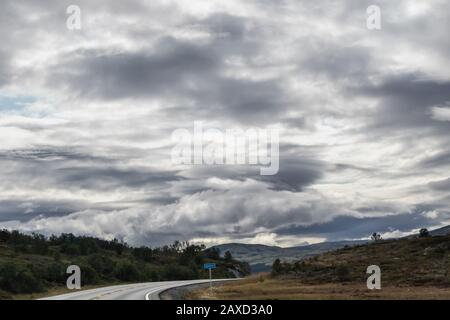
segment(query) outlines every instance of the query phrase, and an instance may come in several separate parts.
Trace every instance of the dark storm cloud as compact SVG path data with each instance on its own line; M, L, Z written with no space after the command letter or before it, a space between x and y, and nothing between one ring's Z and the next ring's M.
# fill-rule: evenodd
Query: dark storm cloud
M61 149L48 148L44 147L37 149L24 149L18 150L0 151L0 159L21 160L54 161L56 162L61 161L63 162L72 160L87 161L98 161L103 163L108 162L113 162L114 159L109 158L90 155L86 153L79 152Z
M280 157L280 168L278 174L271 176L260 176L255 178L264 181L269 182L274 190L288 190L296 192L301 192L306 187L316 182L322 177L326 168L326 164L320 160L312 159L303 159L300 153L297 157L293 156L289 158Z
M430 108L434 106L444 104L450 100L450 82L427 79L426 76L419 74L403 74L398 76L386 76L380 85L367 85L357 88L354 93L358 93L373 97L380 99L379 107L376 112L372 125L373 129L382 130L398 130L426 128L438 134L447 135L450 131L450 122L432 120Z
M174 104L180 104L179 110L186 114L191 114L197 118L205 117L221 119L225 117L250 123L258 121L269 122L268 115L273 118L287 108L292 101L283 89L280 79L256 80L238 78L224 75L228 59L238 57L247 63L251 63L253 55L261 51L262 40L258 40L258 28L249 28L243 18L225 14L217 14L203 20L192 20L192 26L201 27L212 34L213 39L207 42L182 40L171 37L165 37L159 40L149 50L134 52L114 52L91 50L74 52L75 59L67 59L63 65L59 65L48 74L47 81L51 86L64 86L84 98L110 100L133 98L159 99L164 98ZM182 106L185 100L195 103L192 107Z
M15 220L16 221L25 222L38 217L53 217L64 216L74 212L88 208L91 205L87 203L81 203L73 201L53 201L46 199L9 199L7 200L0 200L0 222Z
M54 172L55 178L61 185L65 185L76 186L82 189L113 190L121 187L136 188L147 186L152 186L158 188L165 188L167 183L171 181L178 181L183 179L177 176L175 172L152 172L143 168L139 170L131 168L123 169L112 167L102 167L98 168L90 167L70 167L68 168L61 168Z
M310 225L308 226L295 225L275 230L278 234L287 235L308 236L323 236L329 239L338 239L361 238L370 236L374 232L378 232L382 233L397 230L407 232L413 229L424 227L434 226L437 222L417 212L414 213L407 213L378 217L360 218L349 216L338 216L329 222Z
M197 179L202 179L210 177L217 177L225 179L230 179L242 181L249 178L268 183L272 190L287 190L296 192L300 192L306 187L312 184L322 177L327 165L322 161L315 159L307 159L300 155L289 157L280 157L280 169L277 174L269 176L262 176L260 173L260 166L240 166L236 165L230 166L223 166L215 165L209 166L195 167L190 171L190 177L194 177Z
M56 84L60 82L67 83L81 95L85 97L108 99L116 99L133 97L178 94L180 89L189 91L189 83L204 79L213 69L217 67L217 63L211 52L207 52L201 48L192 44L179 42L169 38L160 41L155 54L139 53L123 53L81 52L81 58L71 62L61 70L56 70L49 82ZM72 70L77 70L76 74L72 74Z
M117 159L91 155L67 150L50 149L15 150L0 153L0 158L3 162L3 168L12 168L13 172L8 180L14 185L39 185L45 182L49 186L71 189L112 190L122 187L131 188L151 187L160 189L166 187L168 182L184 180L174 171L152 170L141 167L120 167Z

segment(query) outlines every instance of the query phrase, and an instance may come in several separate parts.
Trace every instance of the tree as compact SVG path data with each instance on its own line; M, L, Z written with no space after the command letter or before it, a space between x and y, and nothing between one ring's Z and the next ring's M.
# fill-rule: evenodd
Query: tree
M281 274L283 270L282 265L280 259L277 258L273 263L272 268L272 273L273 275L277 275Z
M233 260L233 259L232 255L230 251L226 251L224 255L225 260L229 262Z
M378 241L383 239L382 238L380 234L375 232L371 235L371 239L374 241Z
M211 259L218 260L220 259L220 249L218 248L213 247L206 250L205 251L206 257Z
M10 263L3 265L0 269L0 289L8 291L14 293L23 293L42 292L45 288L41 280L38 276L34 274L30 268L26 268L22 266L15 265Z
M88 255L87 261L90 266L100 274L103 275L109 275L114 272L115 266L116 263L110 258L108 256L99 254L93 254L89 256Z
M48 253L48 244L46 238L42 235L34 233L32 235L33 238L32 239L33 246L32 244L33 252L33 253L45 255Z
M130 262L121 262L116 265L114 272L115 277L120 280L129 282L136 281L140 280L140 275L139 271L135 265Z
M429 236L429 232L428 229L424 228L422 228L421 230L420 228L419 235L421 237L427 237Z

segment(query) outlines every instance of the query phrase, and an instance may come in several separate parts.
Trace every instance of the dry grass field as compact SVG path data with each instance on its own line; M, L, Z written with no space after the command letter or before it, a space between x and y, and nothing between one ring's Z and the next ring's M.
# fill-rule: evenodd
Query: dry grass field
M442 288L427 286L416 287L414 286L382 286L382 290L368 290L365 284L344 284L340 283L318 284L316 285L303 283L295 279L273 279L267 276L261 277L254 277L240 281L224 284L216 287L212 290L206 289L200 289L192 292L187 295L186 299L203 300L229 299L234 300L246 299L253 300L316 300L329 299L333 300L374 299L385 299L389 300L404 299L427 299L450 300L450 287Z

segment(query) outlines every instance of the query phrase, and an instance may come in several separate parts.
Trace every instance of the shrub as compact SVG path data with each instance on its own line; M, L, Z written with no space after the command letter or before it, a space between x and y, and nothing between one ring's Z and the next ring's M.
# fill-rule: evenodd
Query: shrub
M350 268L344 265L340 265L336 267L336 275L339 281L345 282L350 280Z
M64 243L61 248L61 252L66 254L69 255L78 255L80 254L80 250L78 246L74 244L70 244Z
M139 271L136 266L128 262L120 262L116 267L114 271L114 276L118 279L124 281L130 282L134 281L138 281L141 279L141 275Z
M93 254L88 257L88 262L90 266L96 270L99 274L108 275L112 274L114 271L115 266L115 262L110 258L106 256L99 254Z
M180 266L172 264L172 265L167 266L164 270L164 278L167 280L181 280L194 279L196 276L195 272L192 269L185 266Z
M66 279L66 270L62 264L60 263L55 262L49 264L45 266L42 266L36 267L36 273L40 275L41 278L48 282L55 283L64 284Z
M81 271L81 281L82 285L94 284L99 283L99 276L96 270L91 267L90 265L86 264L79 264Z
M278 275L282 273L283 271L282 265L280 259L276 259L273 263L272 268L272 275Z
M8 264L3 266L0 270L0 287L4 290L14 293L26 293L41 292L45 289L40 279L37 278L30 270L22 269L17 266L13 264Z
M421 237L427 237L429 236L429 232L428 229L424 228L422 228L421 230L420 228L419 235Z
M381 234L374 232L371 236L371 240L376 241L378 241L382 240Z

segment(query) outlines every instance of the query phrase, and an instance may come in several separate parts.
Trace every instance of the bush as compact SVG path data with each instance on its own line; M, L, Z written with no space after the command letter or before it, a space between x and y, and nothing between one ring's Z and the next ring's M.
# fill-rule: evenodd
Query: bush
M113 273L115 268L115 262L110 258L106 256L98 254L93 254L88 257L88 262L90 266L94 269L100 274L105 275L109 275Z
M81 271L81 281L82 285L95 284L99 283L99 276L96 270L91 267L90 265L86 264L81 264L80 266L79 264Z
M38 273L41 277L43 279L48 282L62 284L64 284L66 279L66 270L62 264L58 263L54 262L56 263L50 263L50 264L46 266L36 267L36 273Z
M164 278L167 280L185 280L192 279L196 278L196 274L192 269L185 266L182 266L174 265L173 264L168 266L164 269Z
M427 237L429 236L429 232L428 229L424 228L422 228L421 230L420 228L419 235L421 237Z
M154 259L153 250L149 248L145 247L142 247L138 248L134 248L133 250L133 254L137 259L142 260L148 262L152 262Z
M114 271L114 275L117 279L128 282L137 281L141 280L141 275L139 271L136 266L128 262L120 262L116 267Z
M382 238L381 234L374 232L371 236L371 240L375 241L376 242L382 240Z
M162 273L160 269L161 268L152 267L146 264L142 266L142 274L143 280L148 281L155 281L153 282L160 281L162 278Z
M0 287L4 290L14 293L25 293L42 292L45 288L41 280L36 277L30 270L22 269L12 264L8 264L3 266L0 270Z
M61 252L67 254L67 255L71 255L75 256L76 255L80 255L80 250L78 246L74 244L63 244L61 248Z
M336 267L336 273L338 280L343 282L351 280L350 279L350 272L351 274L349 267L348 267L344 265L340 265Z
M33 236L32 243L33 243L32 248L32 252L37 254L46 255L48 252L48 244L45 237L44 236L39 234L33 233L32 238Z

